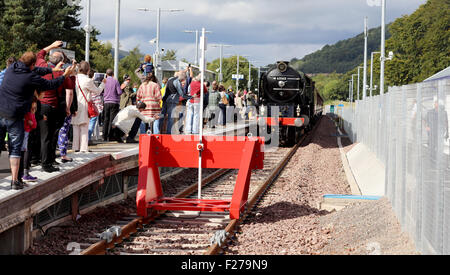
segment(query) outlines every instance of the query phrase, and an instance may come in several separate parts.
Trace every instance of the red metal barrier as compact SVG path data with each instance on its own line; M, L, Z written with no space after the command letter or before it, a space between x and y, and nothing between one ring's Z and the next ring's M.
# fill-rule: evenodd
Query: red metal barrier
M254 169L263 169L264 151L263 153L264 140L261 138L210 136L203 137L202 168L210 168L239 169L238 175L232 199L228 200L181 199L164 197L159 174L158 167L173 167L198 168L198 152L197 147L200 137L187 135L182 136L170 135L141 135L139 141L139 169L138 188L136 197L137 209L137 215L147 217L147 209L164 210L206 211L219 212L230 211L230 219L238 219L247 201L248 196L251 172Z

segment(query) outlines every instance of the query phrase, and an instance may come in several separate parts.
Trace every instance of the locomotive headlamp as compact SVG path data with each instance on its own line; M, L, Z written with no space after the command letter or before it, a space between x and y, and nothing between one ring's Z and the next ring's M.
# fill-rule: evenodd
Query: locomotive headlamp
M288 67L286 63L284 62L279 62L277 66L278 70L283 73L287 70Z

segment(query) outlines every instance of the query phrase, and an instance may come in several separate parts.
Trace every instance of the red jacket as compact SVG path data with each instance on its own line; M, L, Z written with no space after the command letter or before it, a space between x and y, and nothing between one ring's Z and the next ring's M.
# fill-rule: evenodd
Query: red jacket
M37 124L34 113L30 112L29 112L25 114L24 121L24 128L25 132L29 132L28 133L37 128ZM30 120L33 124L31 126L29 123Z
M62 85L56 90L52 90L42 91L41 95L43 95L43 98L39 100L42 104L46 104L56 108L58 107L58 99L62 94L62 89L75 89L75 85L69 76L64 81ZM50 67L45 60L45 57L47 53L45 50L41 50L37 55L36 67ZM55 79L63 75L65 73L61 71L62 72L54 72L50 74L43 76L44 79L50 80Z
M201 87L201 82L199 81L192 81L189 88L190 88L190 94L193 98L189 101L192 103L200 103ZM206 86L204 84L204 94L208 93L206 92L208 91Z

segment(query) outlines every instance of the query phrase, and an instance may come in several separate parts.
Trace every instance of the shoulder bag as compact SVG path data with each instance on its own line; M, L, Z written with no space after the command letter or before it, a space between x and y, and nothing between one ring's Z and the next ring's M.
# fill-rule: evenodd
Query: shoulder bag
M93 102L92 101L88 101L83 91L80 86L78 79L77 77L77 83L78 87L82 94L88 105L88 117L91 118L99 116L99 113L97 108Z

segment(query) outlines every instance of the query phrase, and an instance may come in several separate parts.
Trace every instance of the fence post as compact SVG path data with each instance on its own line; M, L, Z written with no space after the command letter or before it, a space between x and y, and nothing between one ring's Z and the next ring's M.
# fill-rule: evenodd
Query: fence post
M400 220L401 218L401 223L404 227L406 220L406 198L407 200L406 191L406 163L407 165L406 153L407 143L406 128L408 118L407 113L407 100L406 102L408 91L409 91L408 86L403 86L401 91L402 99L402 110L401 115L402 117L399 122L401 126L401 135L400 139L398 143L400 145L399 150L400 148L400 161L399 166L402 168L397 173L400 177L400 181L399 183L400 187L399 198L401 202L401 207L400 211L401 215Z
M438 86L438 120L437 135L438 139L437 146L437 182L437 194L438 198L436 198L438 202L437 228L437 232L438 247L437 249L439 254L444 254L444 235L446 231L444 227L444 215L445 211L444 202L445 204L444 197L444 180L445 174L444 172L447 167L447 162L445 161L444 146L444 140L445 136L443 137L440 131L442 130L444 135L446 134L445 130L446 128L448 133L448 118L447 113L445 110L445 101L444 84L443 80L439 80L437 84ZM441 129L442 126L445 129Z
M423 250L422 236L423 208L423 160L422 127L423 118L422 111L422 83L418 83L416 93L416 126L417 126L415 134L416 134L416 146L417 150L415 170L416 170L416 206L417 206L415 218L416 226L416 230L415 239L416 247L419 251Z

